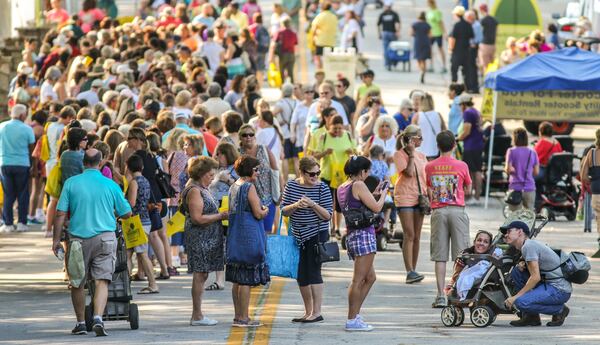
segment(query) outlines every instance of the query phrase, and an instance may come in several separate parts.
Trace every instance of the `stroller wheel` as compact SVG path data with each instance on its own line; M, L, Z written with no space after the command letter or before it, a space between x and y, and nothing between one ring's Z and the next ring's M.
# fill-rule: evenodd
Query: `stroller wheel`
M462 325L464 321L465 317L465 315L464 310L460 307L455 307L456 319L454 323L454 326L458 327Z
M470 316L472 324L478 327L486 327L493 323L495 316L494 311L490 307L486 306L477 306L471 310Z
M129 306L129 318L130 328L133 330L137 330L139 327L139 313L137 304L131 303Z
M444 326L449 327L455 326L454 325L456 321L457 317L457 315L454 306L447 306L442 309L441 314L441 320Z
M387 240L386 235L382 232L381 232L377 234L376 238L377 246L377 250L379 251L383 251L387 250Z

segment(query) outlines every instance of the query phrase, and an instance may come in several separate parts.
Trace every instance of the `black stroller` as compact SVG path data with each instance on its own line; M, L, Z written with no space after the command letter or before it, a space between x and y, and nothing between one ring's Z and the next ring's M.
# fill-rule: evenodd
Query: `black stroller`
M576 219L577 206L579 193L579 186L575 184L573 176L573 160L575 157L572 153L566 152L563 152L552 155L548 163L545 171L545 175L539 189L539 198L536 202L536 211L553 222L558 216L565 216L567 220L572 221Z
M117 230L115 234L117 239L117 248L115 268L111 282L108 287L108 298L106 307L102 317L104 321L126 320L130 323L130 327L134 330L139 328L139 313L137 304L131 302L132 298L130 278L127 265L127 257L125 243L120 225L118 225ZM92 331L93 321L93 298L95 290L95 286L93 281L89 280L86 283L91 299L90 304L85 306L85 323L88 332Z
M470 266L482 260L488 260L491 264L483 276L483 277L475 281L472 288L468 292L465 300L460 300L455 293L448 298L448 306L443 308L441 312L441 320L445 327L459 326L463 324L465 317L464 308L469 308L471 323L477 327L486 327L492 324L499 314L512 314L517 312L513 309L507 309L504 303L505 300L513 295L509 282L511 270L520 259L521 253L512 247L506 249L506 245L503 241L503 235L499 232L495 237L492 244L500 248L505 249L501 258L497 258L489 254L471 254L463 255L462 259ZM545 217L535 215L531 210L519 210L512 213L504 223L507 224L514 220L520 220L528 224L532 230L530 238L535 238L548 221Z

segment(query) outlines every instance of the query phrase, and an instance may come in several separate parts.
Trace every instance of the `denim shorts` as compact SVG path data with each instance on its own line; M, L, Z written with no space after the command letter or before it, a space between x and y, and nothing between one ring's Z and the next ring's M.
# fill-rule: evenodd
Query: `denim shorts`
M372 226L371 227L364 229L353 230L348 233L346 240L347 249L347 253L350 259L353 260L357 257L367 255L372 253L376 253L377 249L375 232Z

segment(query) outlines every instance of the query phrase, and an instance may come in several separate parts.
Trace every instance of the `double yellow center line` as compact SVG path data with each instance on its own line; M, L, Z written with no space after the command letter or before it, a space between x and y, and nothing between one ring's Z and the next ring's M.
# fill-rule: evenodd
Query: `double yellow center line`
M227 344L261 345L268 344L270 339L273 324L284 287L286 282L284 278L273 277L269 286L253 288L251 291L250 306L250 313L251 319L258 320L264 325L257 328L241 328L232 326L228 337Z

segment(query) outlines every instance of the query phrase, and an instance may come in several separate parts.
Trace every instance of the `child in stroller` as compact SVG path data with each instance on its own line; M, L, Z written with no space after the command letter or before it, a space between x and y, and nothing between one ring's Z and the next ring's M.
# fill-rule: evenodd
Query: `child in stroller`
M464 254L460 256L465 266L474 266L478 261L487 260L490 264L480 280L475 281L471 289L466 292L465 299L460 299L453 289L448 299L448 306L442 309L441 314L442 323L447 327L461 326L465 318L464 307L470 308L470 318L473 325L477 327L487 327L494 322L498 314L513 314L515 309L507 307L504 302L508 298L512 296L511 288L509 285L510 273L522 254L511 246L499 257L489 254ZM532 210L518 210L510 214L503 225L509 224L514 220L519 220L528 224L532 230L529 238L535 238L547 222L547 218L536 216ZM491 242L491 248L495 247L504 248L503 236L500 231ZM537 219L542 221L536 224Z

